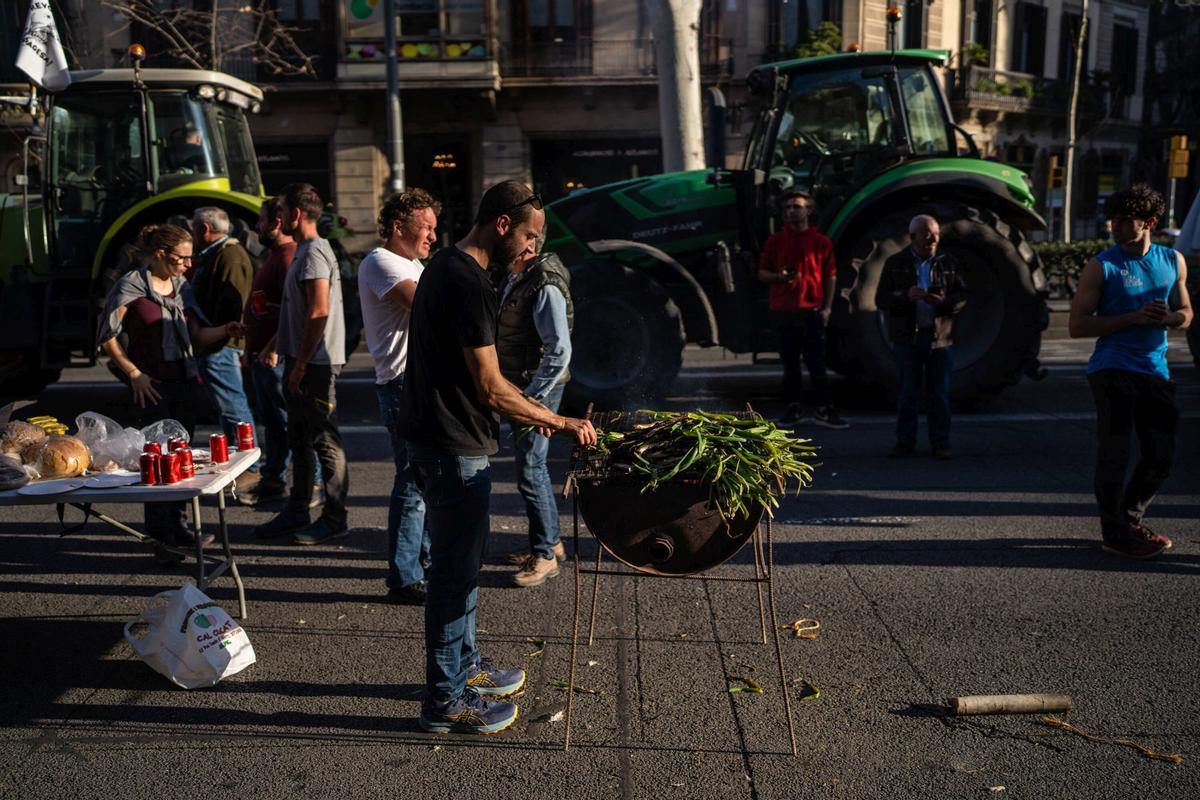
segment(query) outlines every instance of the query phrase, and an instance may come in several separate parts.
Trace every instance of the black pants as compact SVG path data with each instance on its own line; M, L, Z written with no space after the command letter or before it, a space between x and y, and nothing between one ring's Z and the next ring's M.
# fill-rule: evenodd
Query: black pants
M1179 416L1174 382L1146 374L1114 369L1096 371L1088 375L1098 414L1095 492L1099 506L1102 534L1106 541L1120 541L1128 538L1130 526L1139 523L1158 490L1168 477L1173 463ZM1127 484L1126 475L1131 455L1131 434L1136 434L1141 457Z
M286 387L295 361L289 357L285 363L283 380L288 416L287 440L292 457L293 480L287 510L306 513L311 502L316 459L321 463L325 500L322 516L334 529L345 528L347 520L348 468L338 428L336 409L335 381L342 368L310 363L300 384L301 394L297 396Z
M153 423L167 419L174 419L183 425L191 438L194 434L196 417L196 399L202 387L194 380L156 383L154 387L161 397L157 403L149 404L143 409L133 404L134 424L140 429ZM187 504L182 502L174 503L144 503L145 532L150 536L168 544L179 544L176 533L185 529L185 511Z
M811 378L815 406L819 408L829 404L828 380L825 365L825 330L822 324L819 311L814 309L789 312L772 312L772 318L778 327L780 357L783 365L783 400L789 404L802 402L802 383L801 362L802 358Z

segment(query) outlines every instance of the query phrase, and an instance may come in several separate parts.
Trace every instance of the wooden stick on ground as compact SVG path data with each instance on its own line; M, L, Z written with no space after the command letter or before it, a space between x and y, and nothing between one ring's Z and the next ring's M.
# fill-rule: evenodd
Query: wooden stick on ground
M957 697L950 700L950 705L955 715L1007 714L1024 713L1043 713L1055 711L1069 711L1073 708L1070 695L1054 694L1010 694L1008 695L986 695Z
M1136 749L1148 758L1162 760L1178 765L1182 764L1183 758L1180 754L1161 753L1150 749L1133 740L1127 739L1118 739L1096 736L1087 733L1066 722L1050 716L1045 716L1040 720L1044 724L1059 728L1075 734L1093 742L1126 746Z

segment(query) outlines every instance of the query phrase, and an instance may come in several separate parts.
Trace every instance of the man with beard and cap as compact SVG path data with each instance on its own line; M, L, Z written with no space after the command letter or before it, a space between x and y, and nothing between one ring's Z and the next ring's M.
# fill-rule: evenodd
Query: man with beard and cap
M412 306L400 430L409 447L416 479L425 499L431 544L425 613L426 687L419 722L423 729L434 732L491 733L509 727L517 717L517 705L499 699L522 690L526 678L522 669L498 669L480 654L475 638L478 577L489 528L490 477L488 456L498 451L498 413L518 424L534 426L546 436L561 432L580 444L595 444L597 434L589 421L564 417L529 399L501 374L496 348L498 298L486 272L490 264L508 265L534 248L546 220L540 197L519 181L505 181L485 191L472 230L454 246L442 249L431 259L418 284Z

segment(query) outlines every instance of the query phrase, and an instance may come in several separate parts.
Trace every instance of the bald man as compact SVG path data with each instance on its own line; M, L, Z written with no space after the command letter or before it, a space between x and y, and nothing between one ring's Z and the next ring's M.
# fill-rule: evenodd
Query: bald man
M876 306L887 314L888 328L893 345L898 376L898 392L896 442L888 456L898 458L912 455L915 449L918 427L918 406L922 381L927 385L929 393L929 434L933 456L941 460L951 460L950 437L951 416L949 394L953 365L952 339L954 319L966 304L966 288L961 277L961 271L953 260L938 253L941 234L938 220L923 213L912 218L909 228L911 245L890 257L883 266L875 298Z

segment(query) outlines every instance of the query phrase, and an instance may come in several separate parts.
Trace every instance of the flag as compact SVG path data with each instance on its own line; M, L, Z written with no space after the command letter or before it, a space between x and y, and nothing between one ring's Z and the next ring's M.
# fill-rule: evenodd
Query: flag
M64 89L70 84L70 76L65 55L59 37L49 0L31 0L26 23L16 61L16 66L28 75L31 81L45 90L52 91Z

